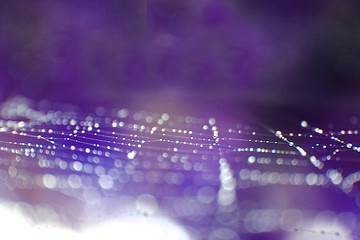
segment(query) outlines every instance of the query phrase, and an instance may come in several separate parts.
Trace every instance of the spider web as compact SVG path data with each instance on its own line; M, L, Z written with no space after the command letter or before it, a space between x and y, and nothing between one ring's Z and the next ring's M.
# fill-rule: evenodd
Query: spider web
M323 128L312 126L306 121L299 122L291 131L287 129L276 130L244 119L234 122L220 121L215 117L198 117L130 110L126 108L109 108L99 107L88 111L75 106L63 104L52 104L46 101L35 104L24 97L16 97L4 102L1 108L0 133L0 165L1 195L4 200L15 202L27 214L33 216L35 222L69 225L75 228L88 224L98 223L110 217L129 215L152 216L158 214L166 215L179 222L194 239L251 239L256 235L268 239L273 236L278 239L295 234L317 234L328 239L340 239L357 238L360 222L356 214L360 200L357 183L360 179L357 158L359 150L357 129Z

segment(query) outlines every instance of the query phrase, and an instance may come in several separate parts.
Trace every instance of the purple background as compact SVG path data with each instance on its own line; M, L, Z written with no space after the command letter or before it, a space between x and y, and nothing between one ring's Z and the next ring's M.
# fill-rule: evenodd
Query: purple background
M1 100L13 95L21 94L31 98L82 103L120 102L126 100L159 100L201 102L241 103L246 105L259 104L268 107L300 107L353 106L358 100L360 61L359 49L360 31L360 4L356 1L299 1L295 2L281 1L237 1L201 0L168 1L163 0L83 1L13 1L0 2L0 94Z
M326 123L342 117L351 117L343 111L358 112L354 107L359 103L360 41L360 4L357 0L341 1L330 0L309 1L270 1L248 0L243 1L203 0L176 0L70 1L53 1L49 0L29 1L0 1L0 99L4 100L15 95L23 95L35 100L47 99L53 102L66 102L93 106L111 104L124 105L138 109L148 108L152 111L174 108L172 113L183 115L190 109L197 114L200 108L207 115L215 112L217 119L228 120L225 111L234 112L243 107L259 113L257 118L273 127L284 127L283 123L290 115L298 120L316 120ZM331 207L335 210L351 210L355 206L345 202L346 196L326 190L318 191L314 198L311 192L304 192L304 196L310 196L315 200L325 197L329 201L322 205L315 205L315 209ZM251 197L260 198L268 192L254 191L257 195ZM243 117L242 112L233 115L228 119L237 120L237 116ZM213 107L222 107L219 113ZM357 127L358 120L350 127ZM351 172L354 166L349 164ZM272 193L277 198L275 189Z

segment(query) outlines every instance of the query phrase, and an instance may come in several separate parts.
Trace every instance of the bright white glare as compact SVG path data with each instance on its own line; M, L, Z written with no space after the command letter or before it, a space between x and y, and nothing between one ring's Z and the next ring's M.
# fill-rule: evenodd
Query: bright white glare
M307 155L306 151L302 148L298 146L296 146L296 148L302 156L306 156Z
M31 238L39 240L46 240L50 239L55 240L73 239L82 240L94 240L105 239L110 240L115 239L138 240L170 240L190 240L190 237L183 228L168 218L157 216L146 217L144 216L136 216L122 217L117 219L113 219L85 229L82 231L77 231L54 224L38 224L18 210L14 209L14 203L0 203L0 224L2 232L2 235L14 239L27 239Z
M103 174L105 175L101 175L98 180L99 185L104 189L110 189L112 188L114 184L113 180L111 176L107 175Z
M325 132L323 130L319 128L315 128L314 131L320 134L323 134Z
M139 240L145 240L143 239L152 240L190 240L190 236L179 226L173 222L169 219L162 217L153 217L136 216L132 217L125 217L120 219L116 219L98 225L83 232L81 236L85 239L105 239L109 240L116 239Z
M149 194L144 194L139 196L138 196L135 202L137 210L142 214L152 215L153 214L158 210L158 204L156 198Z
M249 156L248 159L249 164L250 163L254 163L256 160L257 159L253 156Z
M56 240L69 239L78 239L78 234L65 228L49 226L45 225L41 226L36 226L31 219L25 217L20 211L13 208L12 204L5 204L1 203L0 206L0 221L1 231L3 235L12 239L26 239L33 238L39 240L52 239Z
M168 121L170 117L169 114L165 113L164 112L161 116L161 117L164 121Z
M52 189L56 187L57 181L56 177L54 175L50 174L45 174L42 179L43 183L46 188L48 188Z
M333 183L336 185L342 184L341 183L343 179L342 175L336 170L330 169L327 171L327 175L328 177L331 181Z
M136 154L136 151L132 151L127 154L127 158L131 160L135 158Z
M319 169L322 169L324 165L323 163L314 156L310 156L310 157L309 159L312 164Z
M216 121L214 118L210 118L209 121L210 126L211 125L215 125Z
M305 128L308 127L308 123L306 121L302 121L301 124L301 126Z

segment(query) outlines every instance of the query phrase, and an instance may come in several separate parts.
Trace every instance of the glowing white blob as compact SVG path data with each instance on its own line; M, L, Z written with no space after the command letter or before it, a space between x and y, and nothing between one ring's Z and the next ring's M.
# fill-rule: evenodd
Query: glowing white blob
M57 181L55 176L51 174L44 174L42 180L43 183L46 188L52 189L56 187Z
M113 179L111 176L107 175L101 175L98 180L98 182L101 188L106 189L107 189L107 190L112 188L114 184Z
M301 124L302 127L306 128L308 125L307 121L302 121Z
M18 121L18 126L20 127L24 127L25 126L25 122L24 121L20 121L19 123Z
M357 223L356 216L354 213L350 212L343 212L339 214L338 214L336 218L335 224L344 228L344 233L349 234L356 228Z
M296 148L302 156L306 156L307 155L306 151L302 148L298 146L296 146Z
M256 160L257 159L253 156L249 156L248 159L249 164L250 163L254 163Z
M12 166L10 166L8 170L9 175L13 177L14 177L17 175L17 171L18 172L16 167Z
M133 217L124 217L119 219L115 219L107 222L102 223L83 232L82 236L84 239L104 239L111 240L120 239L143 240L145 239L150 240L191 240L190 236L186 233L184 229L169 219L164 217L157 217L153 216L149 217L139 216Z
M217 121L213 118L210 118L208 122L209 122L210 125L214 125L216 122Z
M134 159L136 155L136 151L132 151L127 154L127 158L131 160L132 159Z
M227 191L229 190L220 189L219 193L218 194L218 203L223 206L227 206L233 203L236 199L236 195L235 191Z
M129 113L127 109L123 109L119 110L117 114L119 118L126 118L127 117Z
M316 128L313 130L317 133L322 134L325 132L323 130L319 128Z
M192 239L188 233L179 225L170 219L165 217L126 216L102 222L96 226L90 225L81 231L76 231L63 227L59 223L47 224L41 224L35 223L33 219L25 214L23 210L19 209L18 204L2 202L0 206L0 224L2 227L2 235L14 239L24 239L33 238L39 240L46 240L50 239L57 240L69 239L86 240L92 240L105 239L109 240L122 239L141 240L145 239L152 240L188 240ZM35 207L28 205L24 206L29 210L25 211L34 213ZM33 217L37 218L41 217L38 212ZM48 211L44 211L48 214L53 215Z
M2 202L0 206L0 225L3 226L1 229L3 236L9 237L13 239L26 239L33 238L39 240L43 240L52 239L56 240L69 239L79 239L79 234L73 231L71 231L54 223L55 224L34 224L33 216L29 216L25 212L31 213L31 215L35 214L35 209L30 205L20 203ZM38 212L36 218L41 217ZM51 212L45 211L43 212L48 214Z
M327 175L329 179L330 179L333 184L337 185L341 184L341 183L343 180L342 174L336 170L330 169L327 171Z
M78 161L74 161L76 162L73 162L73 167L75 171L81 171L83 167L82 163Z
M161 117L164 121L168 121L170 116L168 115L170 114L164 113L161 115Z
M306 176L305 180L306 184L311 185L315 185L317 183L318 179L318 178L317 174L313 173L308 173Z
M158 208L158 203L155 197L149 194L144 194L137 197L135 202L137 210L142 214L149 215L155 214L157 212Z

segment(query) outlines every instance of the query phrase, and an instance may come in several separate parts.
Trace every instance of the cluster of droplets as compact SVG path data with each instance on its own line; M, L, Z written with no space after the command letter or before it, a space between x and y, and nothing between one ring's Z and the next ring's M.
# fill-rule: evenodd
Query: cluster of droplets
M0 179L8 190L15 192L30 189L36 194L42 194L43 190L56 193L75 199L94 212L107 199L129 198L125 202L134 201L136 212L147 215L154 215L162 211L176 218L188 226L188 231L199 238L220 239L239 239L239 233L252 233L276 231L280 229L286 231L306 229L301 223L288 226L287 216L303 215L302 210L270 209L258 204L256 199L248 199L241 192L268 186L313 188L320 187L325 189L334 186L341 189L347 194L354 190L354 186L360 179L359 170L348 172L340 166L343 160L346 164L347 158L342 156L349 151L359 152L360 148L345 136L357 136L358 130L327 131L309 125L306 121L301 122L298 132L275 131L244 122L235 124L218 121L214 117L202 118L187 116L177 116L166 113L149 113L145 111L134 112L124 108L107 109L100 106L90 113L71 106L61 106L54 110L49 102L41 101L37 107L22 97L5 102L1 108L0 133ZM78 206L72 200L64 211L69 211L72 218L79 221ZM257 205L248 211L242 208L240 203L250 201ZM273 215L279 219L277 224L269 222Z

